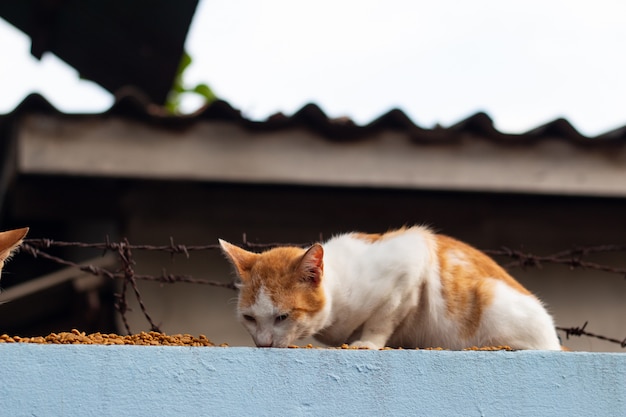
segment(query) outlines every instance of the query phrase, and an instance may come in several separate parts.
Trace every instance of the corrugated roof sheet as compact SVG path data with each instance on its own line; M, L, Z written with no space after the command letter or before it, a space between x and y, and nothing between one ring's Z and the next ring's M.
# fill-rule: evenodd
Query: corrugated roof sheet
M251 131L266 132L297 128L308 129L331 141L357 141L365 139L383 131L405 132L415 143L430 144L454 143L469 136L475 136L505 145L527 145L547 139L560 139L577 145L593 147L606 146L626 146L626 126L594 136L584 136L567 120L560 118L520 134L512 134L499 131L488 114L479 112L448 127L437 126L430 128L421 127L414 123L406 113L398 109L392 109L366 125L359 125L347 118L329 118L317 104L308 104L292 115L276 114L263 121L255 121L247 118L225 101L217 101L189 115L169 115L160 107L151 104L139 94L131 90L127 90L118 94L113 106L101 113L65 113L57 109L40 94L31 94L11 112L0 116L0 125L4 125L24 114L33 113L47 113L69 118L98 117L122 117L167 129L184 129L200 121L212 120L230 122Z
M0 16L30 37L32 41L31 53L39 59L45 51L50 51L76 69L83 78L92 80L111 92L130 85L138 87L155 102L164 103L172 87L183 53L186 36L199 0L180 0L175 2L167 0L110 0L106 1L94 0L69 1L49 0L0 1Z

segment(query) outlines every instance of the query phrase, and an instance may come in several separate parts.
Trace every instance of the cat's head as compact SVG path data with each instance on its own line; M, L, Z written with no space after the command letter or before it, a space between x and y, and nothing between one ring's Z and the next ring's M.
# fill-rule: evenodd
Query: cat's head
M16 248L20 245L23 239L26 235L29 229L27 228L23 228L19 229L11 230L8 231L0 232L0 276L2 271L4 264L8 259Z
M322 285L323 273L323 247L317 243L307 250L294 247L283 247L275 248L259 254L250 252L224 241L219 240L223 251L234 267L239 279L238 318L249 332L258 347L286 347L299 338L310 336L319 331L326 318L326 296Z

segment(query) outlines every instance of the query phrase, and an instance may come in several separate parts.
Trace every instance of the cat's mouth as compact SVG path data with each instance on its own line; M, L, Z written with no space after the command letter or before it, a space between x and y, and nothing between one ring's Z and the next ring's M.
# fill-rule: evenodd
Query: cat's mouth
M265 341L257 340L255 339L254 341L257 347L260 348L286 348L292 344L292 340L279 340Z

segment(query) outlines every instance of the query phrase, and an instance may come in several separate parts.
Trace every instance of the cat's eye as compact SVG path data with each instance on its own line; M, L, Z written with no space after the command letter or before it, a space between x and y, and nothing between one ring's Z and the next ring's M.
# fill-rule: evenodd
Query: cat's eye
M285 321L289 316L288 314L284 314L280 315L275 318L275 322L277 323Z
M253 316L249 315L243 315L244 320L251 323L255 323L256 321L256 320Z

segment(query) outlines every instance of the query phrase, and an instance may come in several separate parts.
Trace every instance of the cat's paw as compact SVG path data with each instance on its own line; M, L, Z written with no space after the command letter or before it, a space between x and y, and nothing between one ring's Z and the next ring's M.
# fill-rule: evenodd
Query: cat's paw
M359 340L354 342L350 344L350 348L351 347L362 349L368 349L377 350L381 347L377 345L372 342Z

